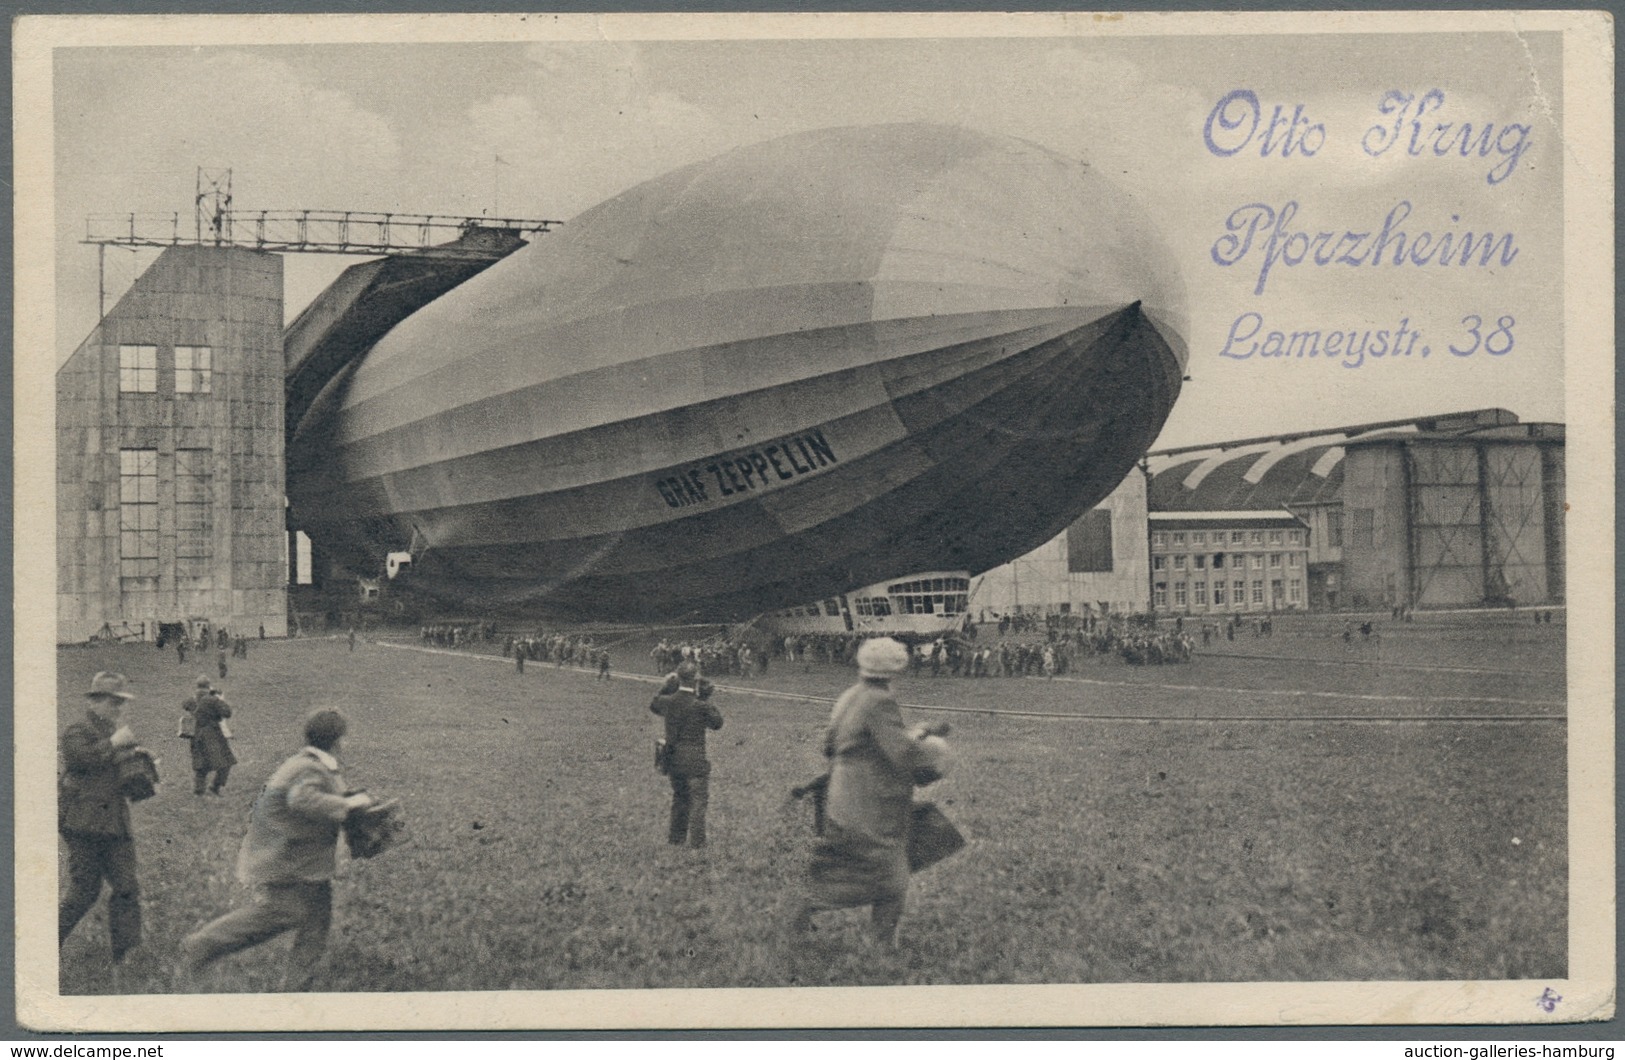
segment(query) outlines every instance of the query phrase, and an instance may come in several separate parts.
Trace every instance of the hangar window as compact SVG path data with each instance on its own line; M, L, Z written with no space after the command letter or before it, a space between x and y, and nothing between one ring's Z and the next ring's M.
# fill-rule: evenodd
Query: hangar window
M1341 547L1343 543L1343 510L1339 508L1331 508L1326 511L1326 524L1327 544L1331 547Z
M213 536L212 531L212 451L207 449L177 449L175 457L176 574L180 588L203 589L212 587Z
M205 346L175 346L176 367L175 388L177 393L209 394L212 389L212 348Z
M871 605L874 617L886 617L892 615L892 610L890 602L886 597L876 597L871 599Z
M157 449L120 449L120 575L122 589L152 589L157 587L159 557L158 540Z
M157 347L152 345L120 345L119 350L119 388L121 393L155 393L157 389Z
M1064 548L1068 573L1105 573L1113 570L1113 541L1110 511L1097 508L1086 513L1066 529Z
M823 605L826 616L833 617L839 617L840 613L839 603L836 599L831 598L824 601Z

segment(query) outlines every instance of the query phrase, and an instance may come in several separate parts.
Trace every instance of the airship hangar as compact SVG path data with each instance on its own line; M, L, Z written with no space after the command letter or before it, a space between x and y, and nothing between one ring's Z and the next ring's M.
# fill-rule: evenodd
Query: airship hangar
M1507 409L1487 408L1152 451L1109 497L1048 544L985 575L977 603L990 612L1080 613L1124 610L1172 615L1221 616L1276 611L1387 611L1394 608L1461 609L1515 605L1554 606L1564 602L1564 425L1521 421Z
M156 635L161 623L190 622L283 636L303 582L380 576L388 554L411 554L412 582L453 609L545 609L567 618L643 621L730 620L925 569L984 573L978 607L1049 612L1450 605L1561 600L1562 430L1497 412L1432 418L1146 455L1177 399L1185 370L1180 270L1131 200L1082 164L1020 141L940 125L824 129L746 147L639 185L563 225L543 220L233 209L228 181L200 179L192 217L93 219L86 243L160 250L57 373L58 640ZM285 326L282 255L317 252L364 255ZM1207 570L1222 551L1228 586L1174 573ZM296 540L313 542L308 573Z

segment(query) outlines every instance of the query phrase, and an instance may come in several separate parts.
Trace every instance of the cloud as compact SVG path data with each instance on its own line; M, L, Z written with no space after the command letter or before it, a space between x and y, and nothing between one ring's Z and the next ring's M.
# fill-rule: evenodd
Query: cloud
M715 115L675 91L655 85L637 44L591 42L537 45L525 50L530 67L513 90L484 97L424 135L430 148L419 153L422 183L449 189L450 202L437 208L479 214L495 208L504 215L566 219L637 183L736 145Z
M95 324L97 279L92 250L75 243L83 234L87 215L179 213L183 233L192 227L192 202L197 168L232 169L236 209L394 209L398 198L389 194L401 157L401 140L389 123L340 90L320 84L296 64L247 50L131 50L61 53L56 100L58 279L58 360L71 353ZM118 269L109 269L111 284L125 277Z

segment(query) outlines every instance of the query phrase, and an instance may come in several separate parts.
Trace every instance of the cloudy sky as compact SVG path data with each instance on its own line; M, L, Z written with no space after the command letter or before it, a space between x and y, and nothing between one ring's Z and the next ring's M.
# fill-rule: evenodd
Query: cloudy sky
M238 209L343 209L567 219L633 184L733 147L820 126L927 119L1022 137L1099 167L1143 202L1182 265L1189 294L1191 377L1159 444L1165 446L1491 405L1508 407L1527 420L1563 420L1561 50L1556 34L1372 34L1368 35L1085 37L236 45L58 48L53 65L57 252L56 358L63 361L95 325L96 251L79 243L88 214L178 212L189 217L196 167L232 168ZM1400 203L1410 203L1405 232L1511 234L1519 251L1512 264L1484 267L1275 265L1258 294L1264 238L1236 265L1216 264L1214 250L1233 214L1255 202L1275 211L1298 204L1289 232L1374 232ZM1232 329L1252 327L1252 312L1267 331L1421 328L1432 356L1346 367L1336 361L1221 357ZM1489 125L1489 155L1409 151L1409 125L1395 143L1379 105L1390 90L1418 97L1438 88L1423 125L1471 123L1473 144ZM1216 105L1236 89L1254 93L1265 125L1279 103L1288 119L1301 104L1314 156L1263 154L1243 96L1214 121ZM287 267L290 318L353 258L290 256ZM113 298L154 255L109 249L106 280ZM1452 357L1446 347L1468 348L1475 314L1482 344L1505 317L1511 352Z

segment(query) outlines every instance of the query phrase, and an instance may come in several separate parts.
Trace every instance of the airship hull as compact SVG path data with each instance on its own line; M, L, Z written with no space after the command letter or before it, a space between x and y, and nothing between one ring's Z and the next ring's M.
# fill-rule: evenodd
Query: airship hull
M524 250L397 326L296 433L295 517L326 547L362 566L402 547L414 552L413 583L450 599L617 620L721 619L774 609L934 565L983 571L1033 549L1111 491L1149 447L1178 394L1184 359L1166 264L1122 234L1125 206L1078 167L1018 142L925 125L818 133L739 152L640 187L571 223L567 237ZM1026 188L1016 200L1048 202L1060 230L1026 241L1011 235L1007 206L987 217L965 212L1001 178ZM850 170L794 185L761 183L776 168L816 174L821 156L872 170L856 191L841 192ZM804 197L834 196L849 215L822 232ZM725 247L693 245L708 219ZM1107 228L1087 226L1100 208L1112 209Z

